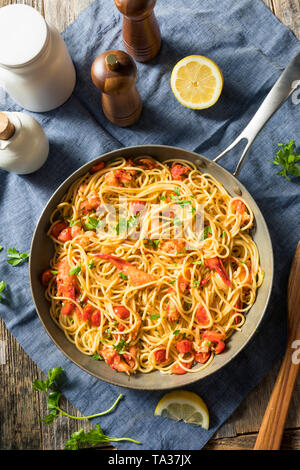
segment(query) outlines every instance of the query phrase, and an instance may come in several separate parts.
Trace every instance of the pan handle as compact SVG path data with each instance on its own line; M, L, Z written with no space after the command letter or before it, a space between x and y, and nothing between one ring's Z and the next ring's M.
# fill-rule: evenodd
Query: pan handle
M215 163L219 160L228 152L244 139L246 139L247 143L233 175L237 177L241 169L244 160L249 150L257 135L272 116L281 106L284 102L297 87L300 83L300 51L289 64L277 81L251 120L239 136L221 153L214 159Z

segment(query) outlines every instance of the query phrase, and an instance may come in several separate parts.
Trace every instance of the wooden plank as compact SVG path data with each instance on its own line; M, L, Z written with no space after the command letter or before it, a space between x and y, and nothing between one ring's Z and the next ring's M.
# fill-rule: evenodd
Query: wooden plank
M206 450L249 450L253 449L256 440L257 434L246 434L244 435L240 435L234 438L213 439L209 441L203 449ZM291 450L300 449L300 432L296 430L286 430L284 434L281 446L281 450Z
M282 21L282 23L289 27L294 33L299 40L300 38L300 4L299 0L271 0L272 4L275 15Z

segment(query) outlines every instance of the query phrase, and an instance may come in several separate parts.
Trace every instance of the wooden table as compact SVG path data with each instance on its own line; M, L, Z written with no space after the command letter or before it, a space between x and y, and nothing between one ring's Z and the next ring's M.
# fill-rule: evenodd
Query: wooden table
M39 394L32 391L32 381L36 378L42 378L43 374L10 334L1 319L0 324L0 340L4 342L6 354L6 364L0 365L1 389L0 412L0 449L61 449L72 433L80 427L87 429L91 427L89 422L78 422L60 417L52 427L39 422L40 418L46 415L46 402L40 398ZM248 396L236 411L220 429L205 447L205 449L252 449L279 367L277 363L267 376ZM0 7L14 3L25 3L36 8L53 24L62 30L75 19L82 9L92 2L92 0L0 0ZM282 444L282 449L300 449L300 375L289 412ZM300 5L299 0L263 0L273 13L296 34L300 40ZM64 409L73 415L81 415L65 398L62 403Z

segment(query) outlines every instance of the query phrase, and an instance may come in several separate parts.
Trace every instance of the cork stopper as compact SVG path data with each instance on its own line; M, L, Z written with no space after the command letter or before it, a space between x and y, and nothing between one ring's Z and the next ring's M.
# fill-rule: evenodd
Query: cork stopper
M13 136L15 132L15 128L13 124L11 123L9 119L4 113L0 112L0 140L8 140Z
M105 61L107 66L110 70L116 70L118 68L119 64L119 63L115 54L110 54L105 57Z

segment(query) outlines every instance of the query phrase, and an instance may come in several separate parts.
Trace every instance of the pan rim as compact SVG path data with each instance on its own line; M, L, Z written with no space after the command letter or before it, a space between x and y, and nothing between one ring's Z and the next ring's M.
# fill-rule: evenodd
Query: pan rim
M135 390L169 390L193 384L210 376L218 372L229 364L250 342L265 316L272 290L274 278L274 256L272 243L267 224L262 213L255 200L244 185L224 167L208 158L191 150L169 145L150 144L148 145L138 145L119 148L98 156L87 162L69 175L58 187L53 193L44 207L39 217L34 230L30 247L29 272L30 289L35 309L44 329L57 348L70 360L77 366L85 372L96 378L112 385ZM163 383L158 386L141 385L133 382L129 384L120 384L117 379L112 378L104 378L98 374L90 370L82 364L80 364L59 344L54 335L51 334L41 314L33 287L34 281L33 257L32 255L41 222L45 213L62 189L66 191L73 183L78 178L94 164L100 160L113 159L115 154L119 154L122 150L127 152L131 150L139 151L147 148L147 152L151 149L158 150L162 148L169 151L187 153L191 156L195 157L195 160L204 160L209 164L217 167L239 185L242 190L251 197L255 204L261 218L261 224L267 236L266 242L270 251L270 260L269 287L264 304L255 329L233 353L225 362L217 367L210 373L202 377L198 377L196 373L186 375L183 377L189 378L184 384L174 385L164 385ZM139 155L146 155L144 152ZM229 190L224 186L227 192Z

